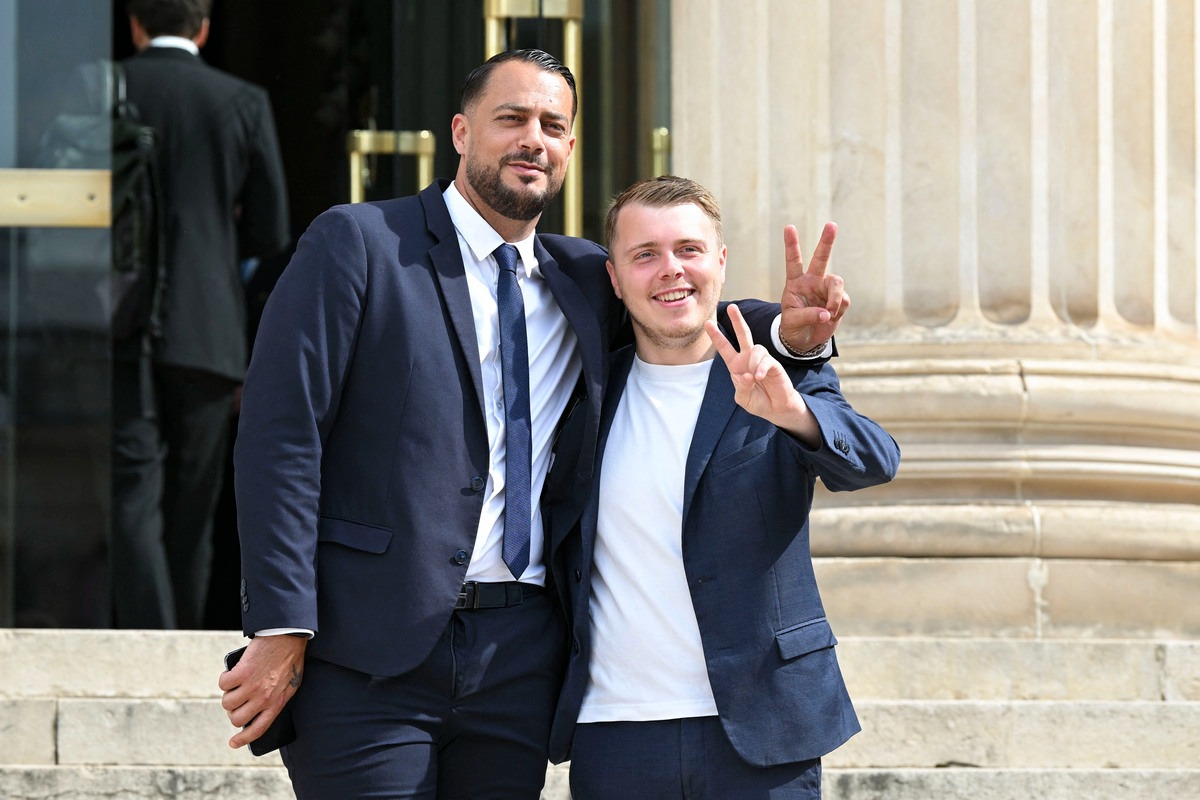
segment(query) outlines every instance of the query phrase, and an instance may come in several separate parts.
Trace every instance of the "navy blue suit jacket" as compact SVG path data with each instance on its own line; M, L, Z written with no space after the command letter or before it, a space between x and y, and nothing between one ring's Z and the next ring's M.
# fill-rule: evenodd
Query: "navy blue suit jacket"
M879 425L855 412L843 397L834 369L828 364L788 370L820 425L823 443L811 451L788 434L735 405L733 384L722 359L715 358L686 462L682 541L684 566L699 627L711 685L723 727L738 754L751 765L766 766L817 758L832 751L860 729L833 650L836 641L821 603L810 554L808 515L817 476L832 491L854 490L892 479L900 461L898 445ZM551 504L545 511L551 550L549 560L560 598L573 624L572 654L551 737L550 756L555 762L568 759L572 732L586 685L590 646L588 604L598 504L598 486L605 442L632 363L632 347L615 356L602 416L596 468L586 476L593 490L580 522ZM556 468L551 475L552 492L563 492L563 484L577 485L585 476ZM584 435L583 417L571 420L561 434L565 442Z

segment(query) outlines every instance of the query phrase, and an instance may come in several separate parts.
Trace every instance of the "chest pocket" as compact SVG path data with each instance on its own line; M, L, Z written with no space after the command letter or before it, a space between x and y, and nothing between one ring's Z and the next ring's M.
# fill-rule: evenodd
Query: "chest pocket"
M765 452L769 444L770 436L764 435L731 453L724 455L710 465L710 473L715 476L735 468L757 457Z

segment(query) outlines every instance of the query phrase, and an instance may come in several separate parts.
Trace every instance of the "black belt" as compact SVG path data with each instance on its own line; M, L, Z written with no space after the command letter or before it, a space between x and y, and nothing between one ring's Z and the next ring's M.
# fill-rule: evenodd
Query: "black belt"
M460 610L503 608L519 605L527 598L544 594L545 588L536 585L517 582L479 582L469 581L462 584L455 607Z

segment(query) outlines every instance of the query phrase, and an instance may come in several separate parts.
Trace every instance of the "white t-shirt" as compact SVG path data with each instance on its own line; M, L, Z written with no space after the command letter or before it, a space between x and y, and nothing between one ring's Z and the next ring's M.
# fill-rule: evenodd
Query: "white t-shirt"
M716 715L717 711L706 669L701 640L683 566L681 541L685 463L713 361L677 366L646 364L636 356L608 438L603 459L590 608L593 649L588 684L579 718L580 722L657 720Z

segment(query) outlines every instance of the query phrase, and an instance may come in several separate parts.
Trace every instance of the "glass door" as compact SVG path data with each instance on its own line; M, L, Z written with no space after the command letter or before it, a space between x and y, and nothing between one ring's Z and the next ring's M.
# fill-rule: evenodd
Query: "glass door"
M110 56L110 4L96 0L0 1L0 626L53 627L96 627L108 624L107 547L109 504L110 345L106 306L110 268L107 149L80 169L68 169L47 155L46 132L64 112L107 116L108 93L94 81L99 63Z

